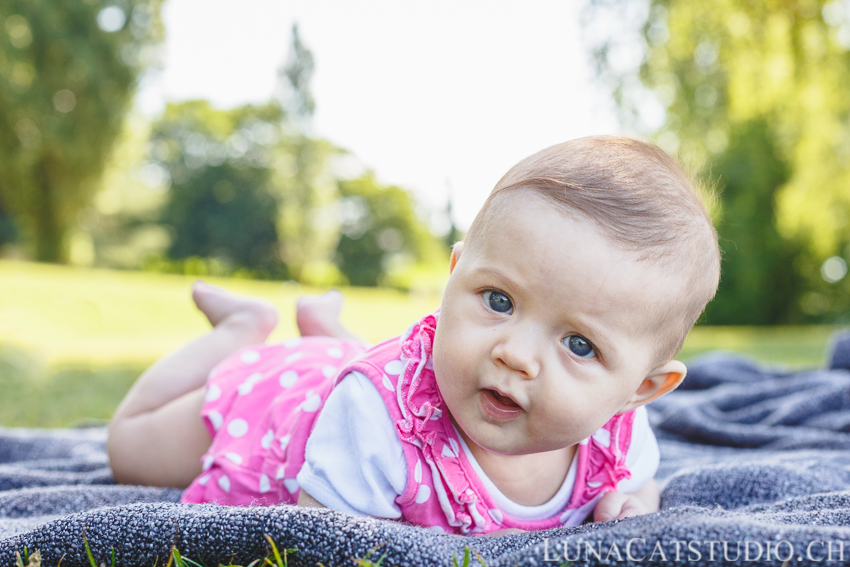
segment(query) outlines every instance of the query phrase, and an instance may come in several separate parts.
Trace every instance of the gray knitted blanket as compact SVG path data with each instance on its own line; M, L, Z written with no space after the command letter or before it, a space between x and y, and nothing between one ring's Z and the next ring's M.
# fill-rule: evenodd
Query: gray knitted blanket
M685 387L652 404L650 415L661 446L662 509L658 513L612 522L493 538L448 536L394 522L354 517L328 510L302 509L288 506L243 508L179 504L178 490L114 485L109 472L102 429L44 431L0 429L0 563L14 565L15 552L40 550L43 566L89 566L85 541L98 565L165 565L173 546L184 556L210 567L229 562L246 565L269 554L267 534L279 549L298 549L287 557L289 565L349 566L362 557L387 565L462 565L466 549L471 550L471 565L530 566L573 564L667 565L679 562L693 564L801 565L850 563L850 334L836 339L828 369L787 373L726 354L714 354L692 361Z

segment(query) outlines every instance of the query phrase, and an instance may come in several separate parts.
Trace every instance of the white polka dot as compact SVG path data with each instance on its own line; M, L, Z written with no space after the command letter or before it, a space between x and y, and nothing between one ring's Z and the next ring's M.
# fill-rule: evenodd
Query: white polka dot
M221 427L223 423L223 417L220 412L216 411L211 411L207 416L213 426L214 430L218 431Z
M216 384L210 384L206 390L205 399L206 402L212 402L220 398L222 392L220 387Z
M206 471L210 469L214 462L214 456L212 455L206 455L203 461L202 468L205 472Z
M414 471L414 479L417 483L421 483L422 479L422 464L420 460L417 460Z
M280 446L281 450L285 450L291 438L291 435L287 434L280 439Z
M497 509L490 509L489 508L488 513L493 520L495 522L501 524L503 521L503 515L501 511Z
M311 413L315 412L321 407L322 401L320 396L316 394L309 394L309 392L304 402L300 406L303 411Z
M387 376L385 374L383 375L382 376L382 383L385 388L390 391L395 391L395 389L393 385Z
M280 480L284 478L285 474L285 467L284 465L280 465L277 470L275 477L276 480Z
M587 486L593 488L600 487L602 484L602 482L596 481L588 481L587 484Z
M343 356L343 350L337 347L332 347L327 350L327 354L329 357L336 358L342 358Z
M284 371L280 376L279 381L281 387L285 388L289 388L293 386L298 381L299 377L298 373L292 370Z
M295 353L288 355L284 360L285 363L289 364L298 360L304 356L304 353L300 352L295 352Z
M442 457L447 458L452 458L457 456L452 450L450 446L446 444L444 444L442 448L441 455Z
M271 488L269 479L266 474L261 474L259 481L259 492L262 493L268 492Z
M204 475L198 479L198 484L202 486L206 486L210 479L210 475Z
M299 490L299 484L295 478L287 478L283 480L286 490L291 494L293 494Z
M249 375L243 383L238 387L238 391L239 395L245 395L251 392L255 383L261 382L264 378L264 374L257 372Z
M238 454L233 452L229 452L225 454L225 458L226 458L235 464L240 465L241 465L243 461L242 457Z
M230 479L225 475L223 475L219 478L218 483L219 487L226 493L230 492L231 485L230 484Z
M297 337L286 340L282 344L288 348L292 348L296 347L301 343L302 339L300 337Z
M421 504L427 501L430 497L431 491L428 486L423 484L419 488L414 502Z
M259 353L252 350L243 352L240 356L240 359L243 363L250 364L256 363L261 358Z
M261 439L261 445L263 449L269 449L272 443L273 439L273 432L270 428L264 435Z
M452 451L456 457L460 454L460 449L458 444L456 440L450 437L449 440L452 450Z
M227 427L227 431L232 437L239 438L244 436L248 432L249 428L247 421L241 418L235 418L229 422Z
M399 375L404 369L404 365L401 360L396 360L389 362L385 365L384 369L387 374L394 375Z
M338 370L337 367L328 365L330 366L324 366L322 370L322 374L327 378L331 378L332 377L336 374Z

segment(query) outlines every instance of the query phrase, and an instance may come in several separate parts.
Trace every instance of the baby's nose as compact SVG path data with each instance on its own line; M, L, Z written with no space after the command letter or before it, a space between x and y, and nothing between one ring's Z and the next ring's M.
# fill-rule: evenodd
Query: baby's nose
M492 352L492 358L495 363L516 372L523 374L525 379L534 379L539 375L540 369L540 364L534 348L521 338L515 337L509 337L496 344Z

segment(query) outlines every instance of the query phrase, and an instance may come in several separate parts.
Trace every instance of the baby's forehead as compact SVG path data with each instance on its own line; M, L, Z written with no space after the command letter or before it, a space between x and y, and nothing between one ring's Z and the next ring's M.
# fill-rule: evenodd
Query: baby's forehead
M505 236L505 228L517 229L514 220L520 217L531 224L523 237L532 247L544 243L543 249L563 245L591 249L593 257L604 270L577 271L573 255L549 254L543 271L530 271L524 276L541 281L542 285L533 288L548 288L557 300L558 290L546 284L556 280L559 273L569 273L569 278L610 297L613 311L627 306L629 312L639 312L642 320L652 320L659 324L674 313L677 300L683 291L681 282L687 279L687 267L673 258L647 258L644 250L637 250L612 237L611 232L594 219L550 200L531 191L506 191L504 195L493 201L482 229L476 236L482 242L472 243L476 249L480 243L493 254L500 256L510 253L519 256L517 263L522 265L523 257L529 250L500 246ZM559 236L566 227L573 236L578 229L578 240L559 241ZM630 280L637 277L642 284Z

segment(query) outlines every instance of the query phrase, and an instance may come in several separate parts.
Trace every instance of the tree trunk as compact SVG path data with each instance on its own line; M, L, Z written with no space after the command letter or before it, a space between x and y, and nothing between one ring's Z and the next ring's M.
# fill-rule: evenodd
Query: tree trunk
M61 223L57 209L58 205L55 195L55 187L52 185L45 157L42 161L37 175L38 181L38 192L39 196L34 208L34 228L36 244L36 260L40 262L64 263L65 259L63 243L64 230Z

